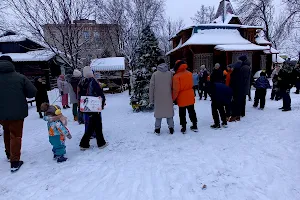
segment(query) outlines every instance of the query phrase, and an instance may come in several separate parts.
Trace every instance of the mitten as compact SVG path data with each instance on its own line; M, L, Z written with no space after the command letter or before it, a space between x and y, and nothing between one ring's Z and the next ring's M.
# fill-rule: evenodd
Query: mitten
M72 139L72 135L71 134L67 134L67 138L70 139Z

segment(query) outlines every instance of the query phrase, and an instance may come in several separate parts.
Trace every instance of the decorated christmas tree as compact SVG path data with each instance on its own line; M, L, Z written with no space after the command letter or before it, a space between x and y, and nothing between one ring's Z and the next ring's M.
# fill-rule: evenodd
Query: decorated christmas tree
M158 59L161 54L160 51L158 41L150 27L146 27L142 32L142 35L139 44L139 46L135 52L136 58L133 65L132 82L132 89L131 104L135 112L153 110L150 104L149 106L149 86L151 77L157 65Z

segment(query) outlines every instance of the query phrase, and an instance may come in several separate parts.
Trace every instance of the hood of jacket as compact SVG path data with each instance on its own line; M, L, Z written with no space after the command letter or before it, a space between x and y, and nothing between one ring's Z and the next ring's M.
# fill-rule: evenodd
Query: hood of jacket
M187 70L188 67L187 64L181 64L177 70L176 73L182 72L186 70Z
M167 72L168 70L168 65L164 63L161 64L157 66L157 70L163 72Z
M14 64L8 61L2 61L1 59L0 64L0 73L7 73L14 72L15 70L15 66L13 65Z
M241 68L243 63L241 62L243 61L238 61L232 65L234 71L234 69L240 69Z

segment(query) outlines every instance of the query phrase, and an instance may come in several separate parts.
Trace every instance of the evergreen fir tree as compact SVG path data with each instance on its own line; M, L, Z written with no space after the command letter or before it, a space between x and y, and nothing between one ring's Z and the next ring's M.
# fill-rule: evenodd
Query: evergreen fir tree
M142 35L136 53L135 51L136 57L134 61L134 65L132 77L133 79L133 84L131 100L131 104L135 112L143 111L147 111L153 109L149 104L149 86L151 77L157 65L158 59L161 54L160 51L158 41L150 27L146 27L142 32Z

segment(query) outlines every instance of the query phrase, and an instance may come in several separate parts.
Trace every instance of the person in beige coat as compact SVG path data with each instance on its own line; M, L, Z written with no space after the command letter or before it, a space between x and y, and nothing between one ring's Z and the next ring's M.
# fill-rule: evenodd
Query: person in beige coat
M170 134L174 134L174 120L173 122L174 113L172 95L172 80L173 76L171 72L169 70L167 65L163 59L161 59L158 63L157 70L152 76L150 83L149 93L150 103L150 104L154 105L154 115L156 119L155 126L155 133L159 136L160 132L162 118L166 118L167 119L168 127L169 125Z

